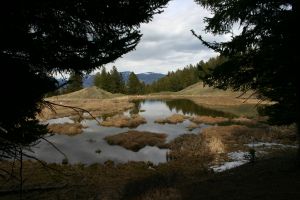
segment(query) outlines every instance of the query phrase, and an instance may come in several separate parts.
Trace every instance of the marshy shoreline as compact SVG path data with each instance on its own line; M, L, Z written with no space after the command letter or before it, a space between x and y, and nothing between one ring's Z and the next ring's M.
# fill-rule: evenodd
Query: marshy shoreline
M103 163L87 164L83 163L71 164L67 162L60 164L42 162L43 164L29 160L24 162L23 174L27 181L24 185L24 197L35 197L39 199L47 199L51 198L68 199L71 195L75 195L77 199L173 199L195 199L204 198L231 199L229 194L235 191L237 182L241 183L238 189L241 197L245 199L252 199L253 195L251 191L255 185L259 188L256 192L260 195L257 199L281 199L280 192L288 197L300 197L300 193L296 187L299 183L300 177L299 169L295 165L295 156L297 147L295 126L271 126L266 124L264 118L258 117L256 112L250 110L258 103L254 98L246 103L229 95L222 96L178 95L155 94L140 96L120 96L103 99L81 99L52 97L48 100L58 104L83 108L90 112L93 116L102 118L103 125L115 127L130 127L121 133L106 137L109 144L122 146L133 151L137 151L146 146L155 146L159 148L167 148L166 158L167 162L157 164L147 161L141 161L115 162L109 159ZM138 115L146 112L140 108L136 109L136 101L159 100L168 101L172 110L177 108L170 100L187 99L202 107L199 108L201 112L212 112L212 115L190 116L182 115L170 115L163 117L155 117L152 123L162 126L175 126L184 122L186 132L167 141L163 132L150 132L131 129L149 122ZM74 124L48 124L52 133L75 137L87 128L80 123L81 120L91 120L91 116L60 106L55 106L55 113L45 108L38 117L44 124L50 119L73 116ZM0 190L0 197L11 199L18 198L16 193L19 183L17 179L9 179ZM1 161L1 168L9 170L13 167L17 169L19 164L6 161ZM280 188L273 193L267 192L276 186ZM99 155L104 154L100 146L96 151ZM291 181L293 187L287 188L286 181ZM255 160L251 160L250 152L254 153ZM210 124L206 127L199 129L203 124ZM234 161L234 155L242 155ZM132 119L139 119L137 123L133 123ZM89 138L90 144L97 142ZM236 163L242 163L242 166L237 167ZM13 175L18 176L18 172L15 170ZM237 168L230 169L229 164ZM268 185L269 180L272 180L272 185ZM213 191L206 188L217 188ZM195 106L183 111L187 112ZM262 196L268 193L269 197ZM122 113L128 112L126 116ZM35 176L31 176L34 171ZM286 173L282 173L285 169Z

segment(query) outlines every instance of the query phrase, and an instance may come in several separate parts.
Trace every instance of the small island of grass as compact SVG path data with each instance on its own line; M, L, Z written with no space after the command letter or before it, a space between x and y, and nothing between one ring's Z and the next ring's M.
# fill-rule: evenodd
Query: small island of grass
M164 148L168 145L165 143L167 135L163 133L157 133L142 131L144 132L136 131L129 131L127 132L126 132L111 136L108 136L104 138L110 145L119 145L125 148L136 152L145 147L146 146L156 146L160 148Z

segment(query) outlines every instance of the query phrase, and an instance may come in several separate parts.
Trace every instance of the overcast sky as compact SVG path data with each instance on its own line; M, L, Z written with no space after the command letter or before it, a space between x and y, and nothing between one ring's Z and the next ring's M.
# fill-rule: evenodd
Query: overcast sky
M107 69L111 69L112 66L116 66L119 71L134 71L135 73L150 72L155 72L166 73L169 71L173 71L179 68L182 68L190 64L195 64L201 60L205 61L212 57L217 55L216 53L202 45L201 41L192 35L190 30L193 29L199 34L203 35L206 40L211 41L218 40L216 41L225 40L229 37L228 36L224 36L216 38L203 32L205 25L203 22L203 18L210 15L210 13L199 6L192 0L172 0L167 6L162 14L156 15L150 23L146 24L142 24L141 29L143 36L141 40L137 46L135 51L132 51L117 60L113 63L106 65Z

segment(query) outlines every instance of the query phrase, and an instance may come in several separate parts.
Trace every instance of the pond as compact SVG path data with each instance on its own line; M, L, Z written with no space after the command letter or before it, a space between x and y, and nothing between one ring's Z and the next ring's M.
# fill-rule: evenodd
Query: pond
M150 100L134 101L134 108L124 113L125 115L138 114L144 117L148 122L133 129L125 128L105 127L101 126L94 120L84 120L81 122L86 128L83 129L83 133L75 136L59 135L53 135L46 138L66 155L69 163L73 164L78 163L88 164L97 163L103 163L108 160L113 161L117 163L131 161L150 161L156 164L166 162L166 153L169 149L160 149L156 147L147 146L141 149L137 153L116 145L109 145L104 138L104 137L128 131L128 130L147 131L167 134L167 142L185 133L199 133L203 128L209 125L202 124L197 128L191 131L186 128L191 123L188 119L181 123L175 124L160 124L154 123L155 119L164 118L176 113L190 116L197 115L226 116L227 114L223 112L217 111L200 106L189 100L183 99L179 99L177 100ZM33 155L40 159L50 163L61 163L64 158L64 156L60 153L49 143L45 141L41 141L33 149ZM65 117L63 118L49 120L46 122L50 124L57 123L73 122L70 118Z

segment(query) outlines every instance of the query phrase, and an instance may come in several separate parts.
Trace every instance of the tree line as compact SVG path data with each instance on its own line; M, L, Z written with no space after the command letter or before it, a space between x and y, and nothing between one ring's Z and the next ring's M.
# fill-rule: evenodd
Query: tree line
M112 69L112 70L108 72L107 72L105 67L102 67L102 68L101 72L96 73L93 84L97 87L112 93L135 94L144 94L145 92L145 83L139 80L136 74L133 72L130 73L127 83L125 81L120 72L119 73L117 69L114 65Z
M200 81L208 74L220 63L224 62L225 58L221 56L216 56L218 57L210 58L206 63L202 60L198 63L194 65L189 65L182 69L179 69L174 72L168 72L167 76L164 77L156 81L150 85L146 85L146 92L149 93L167 91L177 92L183 89Z
M113 93L118 93L135 95L146 94L157 92L168 91L176 92L181 90L200 81L202 81L204 77L211 73L216 66L222 63L227 59L221 56L210 58L207 62L201 61L194 65L189 65L182 69L179 69L174 72L170 72L164 77L156 81L151 84L146 84L138 79L137 75L133 72L130 73L127 83L115 66L108 72L104 66L100 72L96 73L94 77L93 85L106 91ZM59 95L68 93L73 92L79 90L83 88L83 79L81 74L75 73L71 73L67 85L54 93L49 94L48 96Z
M138 79L137 75L133 71L129 76L128 82L126 83L120 72L118 72L117 68L114 66L111 71L107 72L106 68L102 66L102 70L95 75L94 81L94 85L102 89L112 93L135 94L145 94L157 92L168 91L176 92L181 90L200 81L216 67L219 64L226 60L223 56L218 56L208 60L207 62L201 61L194 65L189 65L182 69L179 69L174 72L170 72L164 77L156 81L151 84L146 84Z

